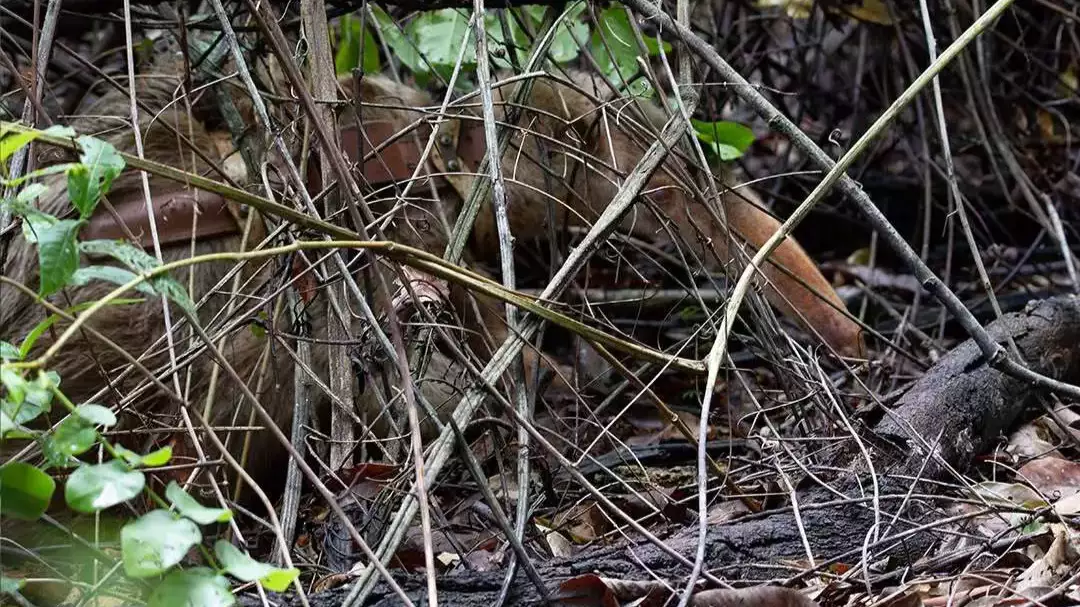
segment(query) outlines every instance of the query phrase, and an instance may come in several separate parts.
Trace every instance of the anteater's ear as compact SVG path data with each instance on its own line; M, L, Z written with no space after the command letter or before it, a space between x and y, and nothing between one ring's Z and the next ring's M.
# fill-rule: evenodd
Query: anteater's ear
M789 235L772 254L763 270L771 285L765 292L768 300L784 314L818 335L841 355L859 357L865 354L861 328L846 312L846 307L832 286L821 273L817 265L794 239ZM756 195L747 188L739 188L737 192L725 195L725 212L729 229L733 234L751 246L751 256L779 229L781 223L763 210Z

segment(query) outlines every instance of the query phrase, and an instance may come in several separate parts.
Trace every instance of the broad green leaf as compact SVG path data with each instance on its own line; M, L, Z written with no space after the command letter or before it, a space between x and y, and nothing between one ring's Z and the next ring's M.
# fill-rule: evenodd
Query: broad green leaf
M118 261L134 272L146 272L155 269L160 265L157 259L142 249L124 241L118 240L92 240L79 243L79 250L84 254L98 256L108 256Z
M8 361L13 361L22 360L22 356L17 347L8 342L0 340L0 359Z
M227 509L205 507L182 489L175 481L171 481L166 489L166 497L182 516L187 517L201 525L226 522L232 519L232 512Z
M360 19L351 15L347 15L341 18L340 24L338 46L335 58L335 69L338 74L349 74L354 68L361 67L364 73L378 73L381 69L377 44L369 28L363 27ZM361 49L363 53L363 63L361 66Z
M231 594L228 579L209 568L199 568L171 571L149 596L147 607L229 607L235 604L235 597Z
M38 244L41 234L56 225L60 221L53 216L42 212L28 205L20 209L17 205L12 205L12 210L23 219L22 226L22 231L24 239L31 244Z
M98 432L91 423L76 415L69 415L62 420L53 431L45 435L42 439L42 450L46 459L51 465L58 466L68 465L72 457L86 452L97 442Z
M48 474L36 467L26 463L15 461L0 467L0 515L23 520L37 520L47 509L55 489L55 482Z
M20 190L16 197L16 199L19 203L29 205L34 200L47 191L48 188L44 185L40 183L31 183Z
M62 220L38 234L39 246L40 279L39 294L44 297L53 294L65 286L78 267L79 255L76 239L81 223L74 220Z
M0 368L0 383L2 383L6 394L6 400L13 405L19 405L25 400L27 389L27 381L17 372L13 369L9 368Z
M99 280L112 283L119 286L127 284L139 276L127 269L112 266L90 266L77 269L68 283L72 286L83 286L94 280ZM136 284L135 290L148 295L157 295L152 284L145 281Z
M68 191L72 204L79 212L82 219L88 218L93 212L102 194L108 193L114 179L118 176L125 166L123 159L112 145L100 139L88 136L81 136L77 140L82 150L80 158L84 168L73 168L68 173Z
M0 373L0 380L7 391L6 398L0 403L0 407L15 423L24 424L51 410L51 405L53 394L52 388L59 384L59 376L55 372L39 373L35 379L29 381L10 369L2 369Z
M27 335L20 347L20 351L21 357L25 359L33 348L39 338L56 322L61 318L57 315L53 314L47 317L37 324Z
M185 518L178 518L166 510L154 510L127 524L121 530L121 551L125 573L131 578L144 578L159 575L181 562L189 550L202 540L201 532L195 523Z
M117 240L95 240L79 243L79 249L83 254L108 256L120 262L134 272L148 272L160 266L157 260L144 251L128 243ZM135 289L145 293L154 293L165 297L194 316L195 306L183 286L173 279L166 276L160 276L147 283L141 283ZM128 275L113 271L85 268L86 272L79 275L79 279L97 278L117 282ZM103 266L91 266L91 268L100 268ZM127 284L125 280L119 284Z
M615 83L621 85L623 80L628 82L640 71L637 59L640 54L631 22L624 7L618 3L597 14L598 27L593 31L589 47L602 72ZM657 54L661 45L667 53L671 46L648 36L643 36L646 48L650 55Z
M738 123L725 121L707 122L694 119L692 122L698 137L703 143L708 144L708 149L722 161L730 161L742 156L754 141L755 137L752 130L746 126Z
M40 135L32 130L28 132L12 132L4 134L0 141L0 162L5 162L9 158L17 151L28 144Z
M601 11L597 16L597 26L592 35L590 42L590 50L602 72L615 83L620 84L622 80L628 81L636 75L639 69L637 62L638 50L632 27L625 11L621 6L616 5Z
M415 45L397 25L389 15L379 5L369 5L380 33L395 57L411 71L415 74L425 73L430 70L424 62Z
M156 467L164 465L171 460L171 447L164 447L145 455L140 454L118 445L115 448L118 455L123 458L126 462L132 466Z
M569 13L563 19L556 30L554 37L549 48L549 55L554 62L562 64L568 63L577 58L580 53L581 45L587 44L589 40L589 26L581 17L586 8L586 2L576 2L568 9Z
M19 178L7 180L0 179L0 183L2 183L8 187L17 187L27 182L37 180L50 175L61 173L65 173L78 166L82 166L78 163L61 163L44 167L22 175Z
M8 438L10 434L13 434L21 430L18 424L15 423L11 416L8 415L5 411L6 407L0 408L0 439Z
M416 43L417 51L436 69L448 76L457 60L463 40L467 46L463 60L465 65L473 65L476 61L474 37L470 33L468 13L456 9L443 9L435 11L425 11L407 25L406 32Z
M107 427L111 427L117 423L116 415L108 408L97 404L88 403L79 405L75 410L76 415L90 423Z
M256 561L225 540L218 540L215 544L215 553L225 571L236 578L246 582L259 581L268 589L275 592L283 592L299 576L299 571L295 568L281 569Z
M523 65L527 60L528 56L527 52L530 46L527 34L521 27L517 19L512 15L506 15L506 21L512 38L508 44L498 14L488 13L485 17L484 21L488 39L488 47L492 57L492 61L497 69L508 69L513 65L510 59L510 52L516 53L518 64Z
M142 472L129 470L119 459L102 464L80 466L72 473L65 486L65 499L70 507L78 512L90 513L102 510L131 499L139 494L145 486L145 477Z

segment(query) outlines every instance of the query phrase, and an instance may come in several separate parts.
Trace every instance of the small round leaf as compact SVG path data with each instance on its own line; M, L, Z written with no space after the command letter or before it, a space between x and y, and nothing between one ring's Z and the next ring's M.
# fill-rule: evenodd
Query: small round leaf
M76 469L69 478L65 487L65 499L70 507L78 512L90 513L102 510L131 499L140 493L145 485L145 478L142 472L128 470L124 463L117 459L103 464L84 465Z
M195 605L202 607L228 607L235 604L235 597L230 593L228 581L225 577L208 568L195 568L169 573L151 594L147 603L148 607L187 607Z
M161 466L169 462L172 454L171 447L164 447L145 455L129 450L121 446L115 446L117 452L126 462L132 466L139 466L154 467Z
M111 427L117 423L117 419L114 413L106 407L95 404L81 404L75 410L75 414L88 422L106 427Z
M47 509L55 489L55 481L43 471L25 462L11 462L0 467L0 514L21 520L37 520Z
M57 426L54 431L44 436L42 443L43 452L49 464L61 466L68 464L71 457L86 452L97 442L98 434L95 428L85 420L73 415L65 418Z
M123 565L127 575L134 578L142 578L160 575L181 561L190 549L202 539L201 532L196 524L185 518L178 518L168 511L162 510L155 510L126 525L121 529L121 545Z
M249 582L257 580L261 582L266 589L276 592L283 592L299 575L297 568L281 569L256 561L225 540L218 540L215 544L215 553L226 572L242 581Z
M200 525L208 525L216 522L220 523L230 521L233 513L227 509L205 507L182 489L175 481L171 481L166 489L166 497L181 515L188 517Z

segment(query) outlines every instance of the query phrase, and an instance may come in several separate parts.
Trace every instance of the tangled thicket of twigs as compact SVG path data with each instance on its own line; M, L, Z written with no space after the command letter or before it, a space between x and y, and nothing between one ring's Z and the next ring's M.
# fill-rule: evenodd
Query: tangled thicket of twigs
M866 214L837 187L795 231L872 335L866 362L839 361L809 349L756 298L745 305L717 383L631 359L602 355L564 327L546 326L542 344L570 375L531 397L528 435L498 405L469 424L445 466L430 445L424 465L373 440L345 470L319 459L321 479L367 544L385 558L399 588L379 577L325 496L305 486L300 500L279 501L280 518L268 523L265 513L238 513L251 553L273 554L281 520L295 521L291 560L301 571L300 585L272 601L371 603L423 602L433 582L444 604L533 602L547 596L601 605L657 603L684 595L695 605L776 604L880 605L1015 604L1041 596L1044 604L1076 603L1080 564L1074 517L1080 510L1080 434L1068 390L1032 389L1012 366L989 367L983 343L969 342L949 354L971 332ZM1078 291L1075 218L1080 217L1080 154L1073 143L1080 117L1080 11L1073 3L1044 0L1013 5L928 85L847 171L924 263L990 333L1009 357L1042 376L1076 384L1080 313L1069 298L1025 310L1029 301ZM690 29L827 154L838 159L988 6L952 0L919 3L778 0L756 2L692 2ZM147 38L134 55L144 68L153 64L154 45L213 39L222 29L209 2L136 4L125 19L123 3L18 1L0 6L0 120L66 121L102 77L126 78L125 28ZM639 243L623 257L594 255L568 288L559 310L594 327L696 360L707 357L731 290L721 277L687 288L703 269L681 267L680 253ZM696 117L750 124L758 140L737 164L783 219L798 207L825 175L809 149L763 118L699 47L684 47L675 28L656 16L637 20L642 33L672 42L671 55L647 58L658 90L669 90L685 57L701 96ZM25 585L21 600L83 603L98 592L92 584L62 584L117 565L116 556L79 522L51 519L49 542L0 541L5 577L56 578ZM366 2L269 3L281 29L293 37L312 10L326 10L333 27L346 15L366 14ZM253 67L270 57L268 28L240 1L223 5ZM519 257L518 289L536 295L546 286L567 252L543 250ZM288 86L267 97L283 132L296 127L305 113ZM386 15L401 25L413 20L422 3L386 2ZM32 59L44 43L52 43L44 79L33 85ZM311 457L325 456L334 437L324 428L309 435ZM754 587L779 582L793 592L755 588L752 595L716 593L723 583ZM426 474L424 517L414 517L416 469ZM312 40L294 47L296 64L308 74ZM701 462L709 473L706 511L699 508ZM700 418L704 390L713 388L711 413ZM80 557L67 560L54 545L79 546ZM499 384L499 399L511 404L520 394ZM215 107L210 95L193 95L197 108ZM245 586L242 598L255 604L266 597ZM581 17L596 28L599 2ZM208 466L223 464L207 442ZM439 2L471 13L474 3ZM676 2L665 2L663 14L677 18ZM630 1L636 16L654 3ZM386 456L378 463L360 461L369 452ZM490 360L477 356L469 364L481 370ZM370 336L344 335L351 344ZM386 56L382 68L401 67ZM529 436L529 453L516 449Z

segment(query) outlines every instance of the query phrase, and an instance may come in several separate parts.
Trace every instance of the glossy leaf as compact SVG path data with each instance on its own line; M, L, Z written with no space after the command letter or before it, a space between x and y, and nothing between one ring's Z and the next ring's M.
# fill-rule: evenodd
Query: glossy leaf
M116 415L108 408L100 405L88 403L77 406L74 414L92 424L100 425L104 427L111 427L117 423Z
M86 452L97 442L98 432L91 423L76 415L69 415L62 420L53 431L45 435L42 440L42 448L45 458L51 465L60 466L67 465L73 457Z
M235 597L231 594L228 581L225 577L210 569L201 567L179 571L171 571L154 590L147 601L147 607L228 607L235 604Z
M295 568L281 569L256 561L225 540L218 540L215 544L215 553L225 571L231 575L243 581L249 582L258 580L269 590L282 593L299 576L299 571Z
M195 523L185 518L179 518L165 510L153 510L121 528L121 552L125 572L129 577L144 578L159 575L181 562L191 548L202 540L201 532Z
M40 277L39 294L44 297L55 293L66 285L78 267L79 255L76 239L81 223L73 220L62 220L38 233L38 253L40 268Z
M81 466L72 473L65 486L65 498L69 507L79 512L90 513L102 510L131 499L139 494L145 486L145 477L142 472L128 469L124 463L118 460L114 460L107 463Z
M0 403L0 407L15 423L24 424L36 418L43 413L50 411L54 387L59 384L59 377L55 372L39 373L35 379L28 381L16 372L10 369L2 369L0 373L0 380L3 384L6 391L6 398Z
M364 73L378 73L381 69L378 47L369 27L362 27L362 20L349 14L341 18L338 45L335 57L335 70L337 74L349 74L353 69L360 67ZM361 50L363 52L361 65Z
M68 172L68 192L72 205L80 212L80 217L84 219L91 216L102 195L108 192L114 179L118 176L125 166L125 162L113 146L107 142L93 137L82 136L77 139L82 151L80 158L82 168L74 168Z
M443 68L446 75L457 61L462 43L466 44L466 50L463 59L463 64L472 65L476 62L474 37L470 34L469 19L466 12L456 9L442 9L422 13L408 24L406 31L410 38L415 41L418 52L435 68Z
M121 446L116 446L115 449L118 455L131 466L157 467L167 464L171 459L172 452L171 447L166 446L145 455L129 450Z
M8 342L0 340L0 359L7 361L13 361L22 360L23 357L18 348L12 344Z
M23 520L37 520L47 510L55 489L55 482L48 474L36 467L26 463L15 461L0 467L0 515Z
M379 31L388 46L393 52L394 57L415 74L428 72L428 66L423 60L416 47L406 34L382 8L373 4L370 7Z
M205 507L186 492L175 481L171 481L166 489L166 497L179 513L201 525L208 525L214 523L229 522L232 518L232 512L227 509Z
M754 141L755 137L752 130L746 126L738 123L725 121L709 122L697 120L691 120L700 141L706 144L709 151L723 161L730 161L742 156Z

